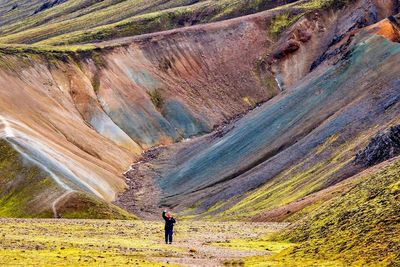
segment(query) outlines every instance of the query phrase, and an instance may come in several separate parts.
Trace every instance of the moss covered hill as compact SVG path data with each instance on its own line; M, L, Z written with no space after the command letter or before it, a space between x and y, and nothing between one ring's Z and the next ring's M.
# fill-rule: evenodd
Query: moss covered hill
M106 1L74 0L48 0L46 1L4 1L0 7L0 15L3 19L0 23L0 43L15 44L19 43L45 45L60 45L95 42L114 39L116 38L160 31L229 19L255 13L266 10L277 9L283 6L291 7L292 11L284 13L286 17L281 17L277 22L276 29L286 25L291 20L297 18L302 11L321 7L328 8L339 8L352 1L344 0L340 1L302 0L220 0L216 1L206 0L171 0L167 1L155 0L148 1L136 0L112 0ZM295 17L287 19L287 15L291 16L294 11Z
M0 11L2 19L0 33L0 42L5 43L67 44L107 40L114 38L165 30L202 23L227 19L257 12L279 6L287 2L295 2L297 1L246 0L224 1L226 0L214 1L182 0L162 1L158 0L144 1L133 0L103 1L56 1L50 0L48 1L3 1Z
M400 257L399 253L400 245L399 233L400 229L399 207L400 195L399 181L400 173L400 160L396 159L363 173L357 178L349 191L310 212L306 217L293 225L283 234L283 238L302 244L284 253L286 256L295 258L308 257L341 261L343 265L397 266L400 262Z

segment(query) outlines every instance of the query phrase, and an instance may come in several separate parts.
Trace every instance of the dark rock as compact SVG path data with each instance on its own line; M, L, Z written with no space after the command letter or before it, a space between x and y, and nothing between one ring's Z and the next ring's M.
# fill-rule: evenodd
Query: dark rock
M298 33L298 37L299 41L303 42L301 43L305 43L307 42L311 39L312 35L308 32L304 30L300 30L299 28Z
M52 1L47 1L37 8L34 12L34 14L40 13L41 12L45 10L53 7L59 4L66 2L66 0L56 0Z
M400 155L400 125L398 125L390 128L372 138L372 139L366 148L362 151L358 152L355 159L355 163L367 167L372 166L389 159L394 157Z
M334 48L329 49L317 59L313 62L310 68L310 72L311 72L324 62L331 59L336 58L338 58L335 60L346 60L350 54L349 48L350 48L352 40L353 40L354 34L351 34L349 38L344 44L339 47L334 49ZM339 37L334 37L339 39L335 40L337 39L332 40L332 44L333 43L339 42L343 40L343 36ZM341 58L341 55L345 55L343 56Z
M393 16L389 16L388 18L389 22L390 20L392 24L393 23L395 26L400 27L400 23L399 19Z
M386 102L384 108L386 110L390 108L400 101L400 95L397 95L393 97ZM399 82L398 80L397 85L400 89L400 81Z
M9 11L9 12L15 10L18 6L18 4L14 3L16 4L13 4L10 10Z
M277 60L281 59L295 52L300 48L300 44L297 41L291 40L286 44L287 45L273 54L273 58Z

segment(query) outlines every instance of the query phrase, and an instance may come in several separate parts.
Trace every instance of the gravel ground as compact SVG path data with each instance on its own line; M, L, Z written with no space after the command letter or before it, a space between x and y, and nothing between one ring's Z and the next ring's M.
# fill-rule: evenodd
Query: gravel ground
M173 245L166 245L163 241L163 223L159 221L118 221L96 220L81 220L17 219L0 219L0 266L107 266L127 265L152 266L217 266L232 263L242 265L242 258L253 256L264 256L270 254L271 250L265 247L265 242L261 240L269 234L277 231L282 228L284 224L239 222L193 222L189 221L179 222L176 226Z

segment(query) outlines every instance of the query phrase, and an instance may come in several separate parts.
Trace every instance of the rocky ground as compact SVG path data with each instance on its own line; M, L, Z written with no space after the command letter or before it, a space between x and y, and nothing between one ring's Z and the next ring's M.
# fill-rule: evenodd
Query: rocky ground
M366 166L372 166L379 163L399 155L400 153L400 125L396 125L376 135L370 142L366 148L358 153L355 160L358 164Z
M28 266L114 266L118 265L161 266L218 266L222 265L235 266L247 265L245 260L268 256L291 245L287 243L267 241L266 237L282 228L285 224L261 223L249 223L231 222L227 223L215 222L179 222L176 228L174 245L164 245L163 240L163 225L161 221L118 221L96 220L43 220L1 219L0 224L0 266L7 266L23 265Z

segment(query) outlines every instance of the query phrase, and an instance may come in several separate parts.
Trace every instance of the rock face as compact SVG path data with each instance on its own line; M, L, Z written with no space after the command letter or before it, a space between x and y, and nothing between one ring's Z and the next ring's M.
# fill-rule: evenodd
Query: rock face
M327 59L331 57L335 58L342 53L340 50L345 46L350 34L356 32L363 28L376 23L391 15L399 13L397 1L382 1L361 0L352 2L355 4L341 8L339 13L331 10L318 10L314 12L310 12L303 16L283 34L280 41L274 44L272 53L264 59L268 63L268 67L275 76L279 77L282 88L289 88L297 83L297 82ZM345 1L332 1L333 5L337 4L344 4Z
M55 0L53 1L47 1L37 8L34 12L34 14L36 14L42 12L46 10L62 3L66 2L68 0Z
M372 166L394 157L400 155L400 125L397 125L390 128L372 138L372 139L368 145L364 150L359 152L356 156L355 162L366 167Z

